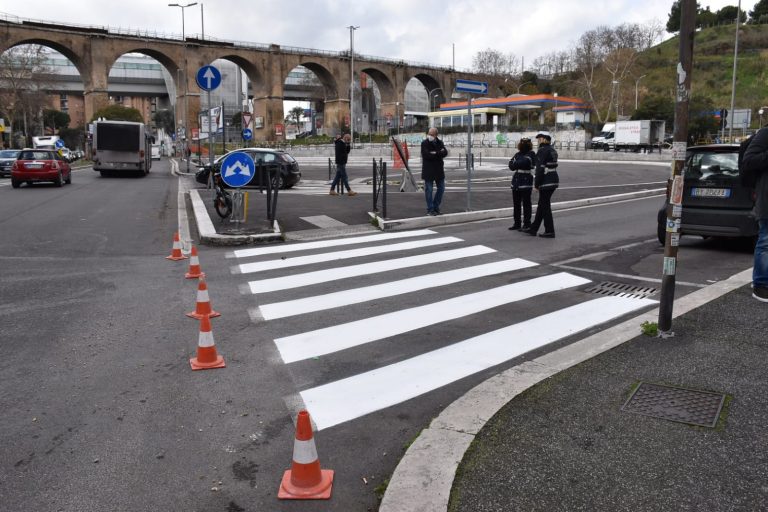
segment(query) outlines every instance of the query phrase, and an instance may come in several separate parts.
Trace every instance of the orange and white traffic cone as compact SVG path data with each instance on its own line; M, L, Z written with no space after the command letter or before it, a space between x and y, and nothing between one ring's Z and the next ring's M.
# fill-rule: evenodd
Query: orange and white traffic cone
M278 494L278 499L329 499L331 495L334 471L321 469L313 437L310 416L306 410L301 410L298 415L294 445L292 466L290 470L285 471Z
M199 281L196 304L196 309L192 312L186 313L186 316L197 319L202 319L203 315L210 318L222 316L221 314L213 310L211 305L206 282L204 276L199 279Z
M204 277L205 275L201 270L197 250L194 244L191 249L189 271L185 274L185 278L190 279Z
M193 370L198 370L218 368L222 368L226 366L224 359L217 353L211 327L209 316L203 316L200 320L200 328L198 345L196 357L190 359L190 364Z
M175 231L172 249L172 253L165 258L167 259L175 261L186 259L188 258L182 254L181 241L180 243L179 233Z

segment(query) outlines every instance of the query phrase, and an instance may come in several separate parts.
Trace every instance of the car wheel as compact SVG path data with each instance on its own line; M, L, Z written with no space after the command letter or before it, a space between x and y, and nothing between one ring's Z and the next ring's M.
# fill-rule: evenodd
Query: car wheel
M71 170L67 177L65 181L66 184L71 184L72 182L72 173Z
M276 188L283 189L287 188L286 187L286 182L285 177L281 174L279 174L275 180L275 184Z
M54 181L54 184L58 187L62 187L63 185L63 179L61 171L59 171L57 177Z
M21 184L21 182L17 180L13 179L11 179L11 186L14 188L19 188Z

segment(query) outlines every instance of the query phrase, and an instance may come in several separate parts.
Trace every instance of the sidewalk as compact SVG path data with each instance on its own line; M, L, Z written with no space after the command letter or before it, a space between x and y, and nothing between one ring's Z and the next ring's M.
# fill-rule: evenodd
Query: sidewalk
M679 299L675 305L674 338L660 339L639 334L642 320L656 321L656 310L494 377L449 406L411 446L392 477L380 511L553 511L768 510L768 434L764 426L768 420L768 371L768 305L751 298L750 270ZM714 420L714 429L621 410L640 382L726 395L721 413L717 414L718 397L708 409L702 405L711 395L656 397L643 402L636 394L630 407L653 415L686 410L700 413L694 421ZM424 461L439 456L435 467Z

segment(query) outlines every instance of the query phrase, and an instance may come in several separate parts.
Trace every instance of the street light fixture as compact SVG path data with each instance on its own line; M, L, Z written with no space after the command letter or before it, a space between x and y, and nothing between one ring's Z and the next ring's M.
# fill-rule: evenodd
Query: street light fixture
M520 89L521 89L523 85L525 85L533 83L533 81L525 81L518 85L516 94L520 95ZM519 126L519 108L516 108L516 126L520 127Z
M614 87L616 91L616 121L620 120L619 119L619 91L618 89L619 85L619 81L615 80L612 80L612 95L613 93Z
M354 74L354 31L360 27L351 25L347 27L350 31L350 117L349 115L350 123L350 137L352 141L352 145L354 146Z
M182 16L182 30L183 52L183 70L184 74L183 78L184 84L184 114L183 118L184 122L184 150L186 161L186 168L188 174L190 171L190 164L189 160L190 156L187 150L189 146L189 140L188 136L189 132L188 125L188 97L187 62L187 48L185 34L185 19L184 10L197 4L197 2L194 2L183 5L176 3L168 4L168 6L177 7L181 8Z
M648 75L646 74L643 75L636 79L635 94L635 112L638 108L638 85L640 80L646 76Z
M763 115L768 109L768 107L764 106L762 106L758 111L758 113L760 117L760 128L764 127L763 126Z

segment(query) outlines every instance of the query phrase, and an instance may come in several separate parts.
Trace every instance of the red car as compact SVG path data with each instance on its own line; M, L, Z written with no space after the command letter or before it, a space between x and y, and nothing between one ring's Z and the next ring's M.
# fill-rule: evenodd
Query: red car
M11 186L18 189L23 181L30 185L35 182L48 181L60 187L65 183L71 184L71 166L55 150L41 149L23 149L13 164L11 171Z

